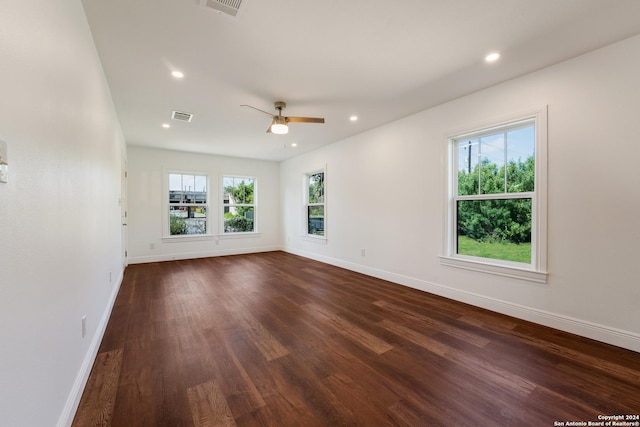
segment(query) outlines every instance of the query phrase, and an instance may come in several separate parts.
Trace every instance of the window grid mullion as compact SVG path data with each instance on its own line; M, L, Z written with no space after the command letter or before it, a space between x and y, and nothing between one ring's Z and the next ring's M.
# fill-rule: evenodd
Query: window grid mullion
M504 163L504 193L508 193L507 179L508 173L508 162L507 164L508 155L507 151L508 149L507 132L506 130L503 134L503 145L504 151L503 149L504 155L503 161Z
M455 200L491 200L512 199L516 199L535 198L535 192L524 192L522 193L502 193L492 194L470 195L459 195L454 197Z
M482 180L481 182L482 170L482 137L478 138L478 153L477 157L478 165L478 175L477 180L478 178L478 195L482 194L481 188Z

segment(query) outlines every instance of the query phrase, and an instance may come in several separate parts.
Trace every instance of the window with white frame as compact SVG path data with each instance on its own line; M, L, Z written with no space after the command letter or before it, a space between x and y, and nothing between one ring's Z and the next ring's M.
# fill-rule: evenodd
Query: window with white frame
M208 185L208 176L204 174L169 172L167 177L168 181L168 229L166 230L169 236L181 236L204 235L208 233L208 217L207 215L209 206Z
M223 176L223 234L238 233L251 233L256 232L256 203L257 187L256 178L252 177L228 176Z
M539 111L529 116L450 137L450 182L448 210L447 257L454 260L452 265L484 271L478 264L492 265L488 272L521 277L512 270L525 270L544 273L546 264L546 112ZM537 281L546 281L546 275L524 274L525 278ZM473 267L464 262L476 263Z
M306 234L312 236L325 237L325 172L322 170L308 173L305 176L305 212Z

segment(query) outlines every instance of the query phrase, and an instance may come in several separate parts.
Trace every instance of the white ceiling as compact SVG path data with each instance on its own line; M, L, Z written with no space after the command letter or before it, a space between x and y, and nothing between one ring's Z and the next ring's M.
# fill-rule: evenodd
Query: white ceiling
M127 142L132 145L272 160L283 160L464 95L640 33L640 0L244 0L238 19L201 7L199 0L82 0ZM273 102L281 100L288 103L284 115L324 117L327 124L291 123L289 135L266 134L270 117L240 104L247 104L275 113ZM191 123L170 120L173 109L195 114ZM497 63L485 64L483 57L494 50L503 55ZM185 79L175 80L169 72L182 70ZM360 117L356 123L348 119L354 114ZM169 123L171 128L163 129L161 123Z

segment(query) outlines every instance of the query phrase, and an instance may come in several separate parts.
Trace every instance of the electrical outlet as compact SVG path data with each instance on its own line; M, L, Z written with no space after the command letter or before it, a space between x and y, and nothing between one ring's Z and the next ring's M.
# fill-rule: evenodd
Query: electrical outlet
M150 243L149 247L151 250L155 249L155 245L154 243Z
M112 283L112 272L109 272L109 283Z
M87 317L85 314L82 318L82 337L83 339L86 335L87 330L86 327L86 323Z
M361 249L361 255L363 258L366 254L366 253L365 249Z

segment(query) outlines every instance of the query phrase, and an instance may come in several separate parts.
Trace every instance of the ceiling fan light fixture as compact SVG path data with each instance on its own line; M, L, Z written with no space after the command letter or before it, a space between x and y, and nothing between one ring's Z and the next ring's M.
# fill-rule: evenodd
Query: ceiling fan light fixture
M287 134L288 132L288 126L284 117L280 116L276 116L275 118L274 116L273 122L271 126L271 132L275 134Z

